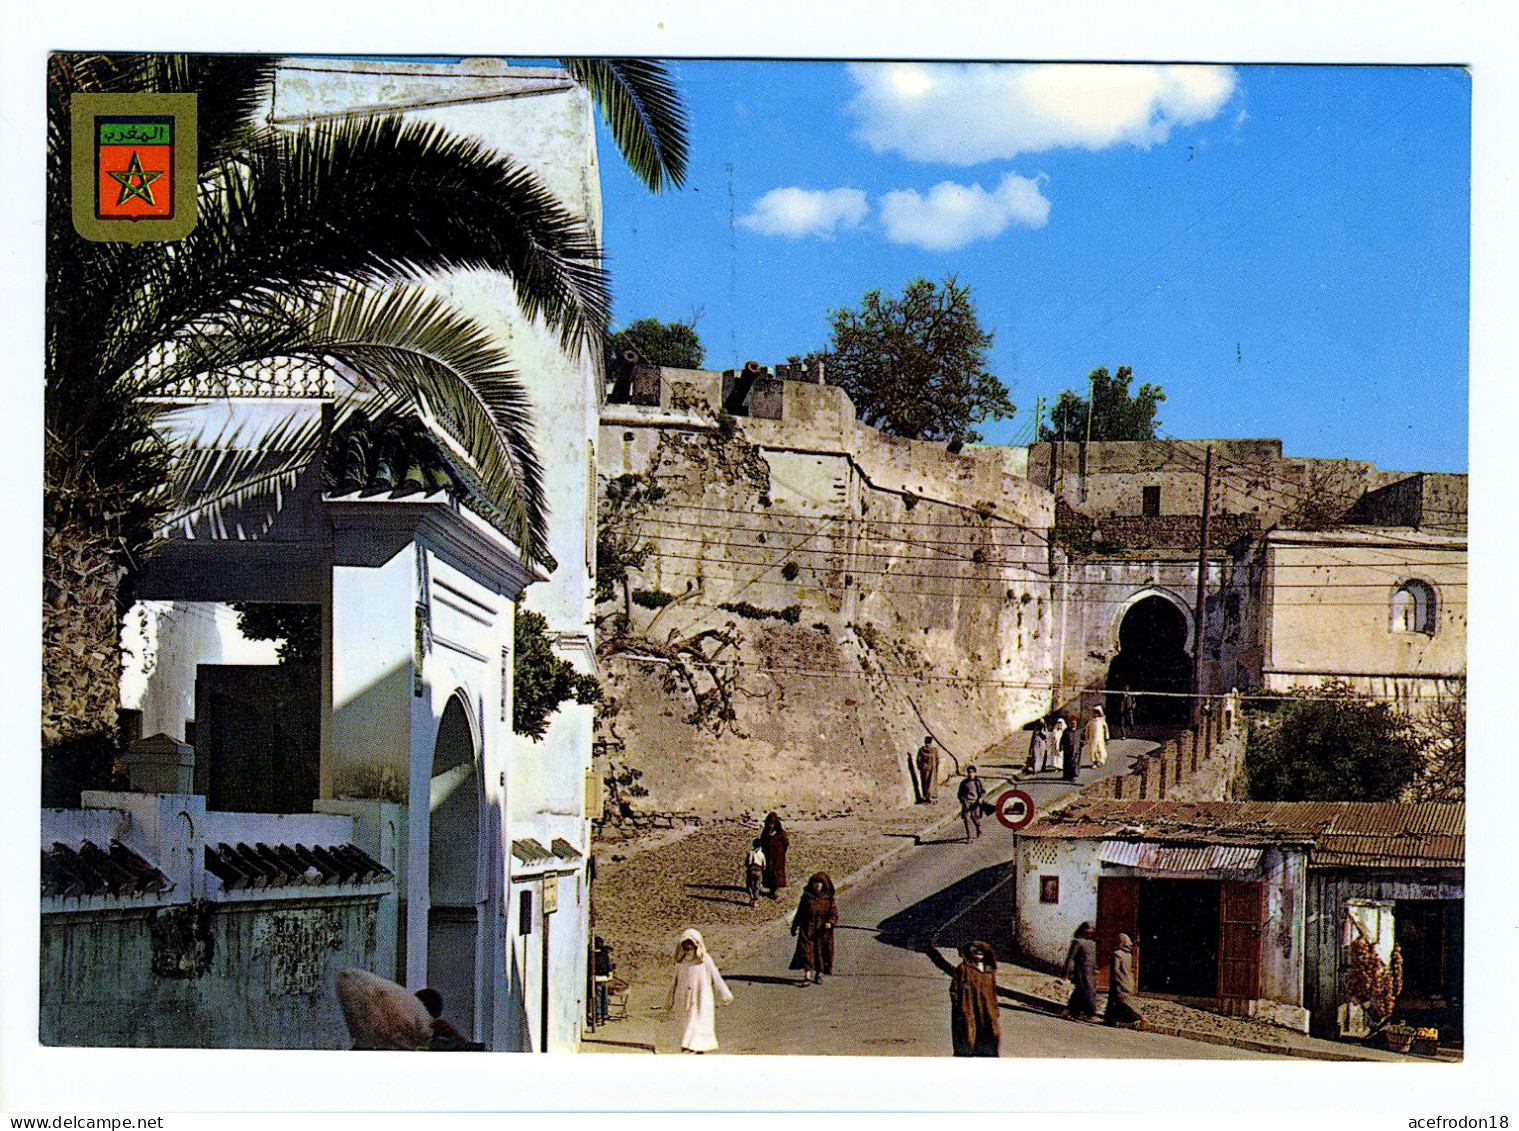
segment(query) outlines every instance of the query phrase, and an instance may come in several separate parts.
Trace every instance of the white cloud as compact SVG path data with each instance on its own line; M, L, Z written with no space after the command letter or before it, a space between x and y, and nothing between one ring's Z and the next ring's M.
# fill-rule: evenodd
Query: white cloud
M831 240L838 230L857 227L867 214L866 194L859 189L805 190L795 186L772 189L758 200L751 211L737 221L739 225L764 234L798 238L809 235Z
M932 250L948 250L1000 235L1013 221L1034 228L1044 227L1050 211L1050 201L1041 194L1039 180L1008 173L992 193L975 184L968 186L946 181L932 187L925 196L912 189L884 193L880 206L880 215L888 240Z
M1165 142L1172 128L1204 122L1218 113L1232 96L1237 82L1233 68L1199 65L979 64L852 64L849 69L860 90L850 107L860 122L856 136L876 152L895 152L913 160L966 165L1058 148L1100 149L1120 143L1146 147Z

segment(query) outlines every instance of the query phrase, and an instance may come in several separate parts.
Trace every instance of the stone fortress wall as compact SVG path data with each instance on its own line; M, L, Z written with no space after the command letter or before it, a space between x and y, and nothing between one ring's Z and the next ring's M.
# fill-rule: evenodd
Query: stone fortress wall
M627 649L601 663L621 706L600 755L642 769L650 809L707 812L834 809L853 804L907 804L914 797L906 759L927 732L943 742L946 774L1054 708L1086 714L1113 684L1127 617L1145 601L1171 618L1178 668L1192 671L1204 463L1213 448L1202 680L1208 694L1323 681L1343 669L1368 691L1395 685L1411 706L1464 680L1465 476L1381 471L1365 461L1284 458L1279 440L1173 440L963 447L899 439L859 423L844 391L780 366L780 379L752 364L728 374L633 365L611 381L598 447L601 488L621 476L654 476L663 492L636 526L653 550L623 597L599 606L601 618L629 613L634 633L662 644L731 623L739 632L732 725L717 737L688 723L696 687L672 679L671 666ZM1389 635L1386 603L1411 537L1441 594L1438 631ZM1308 570L1272 539L1326 527L1359 532L1337 540L1329 570ZM1340 640L1356 640L1360 658L1326 659ZM1169 700L1185 714L1188 673Z
M798 381L766 381L739 410L757 407L774 415L732 417L738 444L718 438L723 374L666 369L652 403L606 405L599 448L602 481L654 471L666 493L641 529L658 549L637 576L640 590L680 599L657 610L631 605L634 628L662 642L731 622L742 635L735 726L717 738L686 723L690 695L663 691L661 665L622 657L603 662L622 707L615 727L624 752L612 755L642 769L651 808L724 812L911 803L907 758L928 732L943 742L946 773L1050 708L1054 621L1047 588L1053 497L1027 480L1023 449L974 446L953 454L942 444L900 440L859 424L842 389ZM752 447L760 462L736 469Z

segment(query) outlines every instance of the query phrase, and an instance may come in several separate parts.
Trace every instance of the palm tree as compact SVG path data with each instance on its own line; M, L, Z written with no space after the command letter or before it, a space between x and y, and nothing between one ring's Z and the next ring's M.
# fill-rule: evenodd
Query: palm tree
M424 417L467 453L472 491L528 556L542 560L546 518L527 398L505 352L485 329L404 281L424 271L467 268L495 269L510 278L523 313L555 329L566 349L596 349L605 330L609 297L597 240L582 221L563 208L530 170L446 129L380 116L277 132L254 122L273 85L274 60L254 57L54 55L49 70L45 405L43 746L61 767L81 757L97 766L113 742L120 667L117 630L131 572L160 532L289 480L315 456L317 429L293 427L265 442L276 454L188 458L169 450L157 429L170 409L161 398L200 373L236 374L271 359L339 374L338 415L351 408L343 390L364 390L370 412L398 410ZM197 228L173 244L87 243L71 226L68 98L77 91L197 91L201 169ZM682 183L686 159L685 116L663 66L642 60L572 60L564 66L590 91L634 172L654 191ZM430 187L422 203L408 189L419 181Z

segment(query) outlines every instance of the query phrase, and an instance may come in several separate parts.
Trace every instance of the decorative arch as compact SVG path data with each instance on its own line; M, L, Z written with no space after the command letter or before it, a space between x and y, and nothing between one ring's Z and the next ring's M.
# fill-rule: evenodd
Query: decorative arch
M1417 577L1403 580L1392 591L1389 601L1390 631L1397 633L1417 633L1431 636L1435 633L1438 620L1438 593L1432 583Z
M1195 637L1195 619L1191 607L1182 597L1167 589L1155 586L1149 586L1133 592L1117 609L1109 625L1109 648L1111 654L1116 654L1121 648L1121 632L1124 620L1130 610L1142 601L1152 597L1158 597L1172 604L1180 613L1186 624L1184 651L1191 656Z
M1192 652L1194 620L1188 607L1176 594L1152 585L1135 593L1120 606L1114 625L1114 651L1106 673L1107 707L1119 724L1119 733L1128 738L1131 727L1182 725L1188 712L1195 664ZM1131 705L1125 692L1134 693Z
M443 995L445 1014L464 1034L475 1035L487 1022L489 1010L482 1007L482 991L489 983L487 902L489 864L485 834L488 829L481 758L483 750L480 727L466 694L460 689L448 697L435 736L429 788L427 982Z

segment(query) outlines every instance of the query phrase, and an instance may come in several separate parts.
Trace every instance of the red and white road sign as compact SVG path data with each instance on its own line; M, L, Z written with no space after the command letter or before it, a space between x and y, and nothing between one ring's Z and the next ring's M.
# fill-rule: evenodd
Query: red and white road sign
M1009 829L1016 831L1030 824L1035 816L1035 805L1031 796L1022 790L1012 789L1003 794L996 803L996 815L999 822Z

